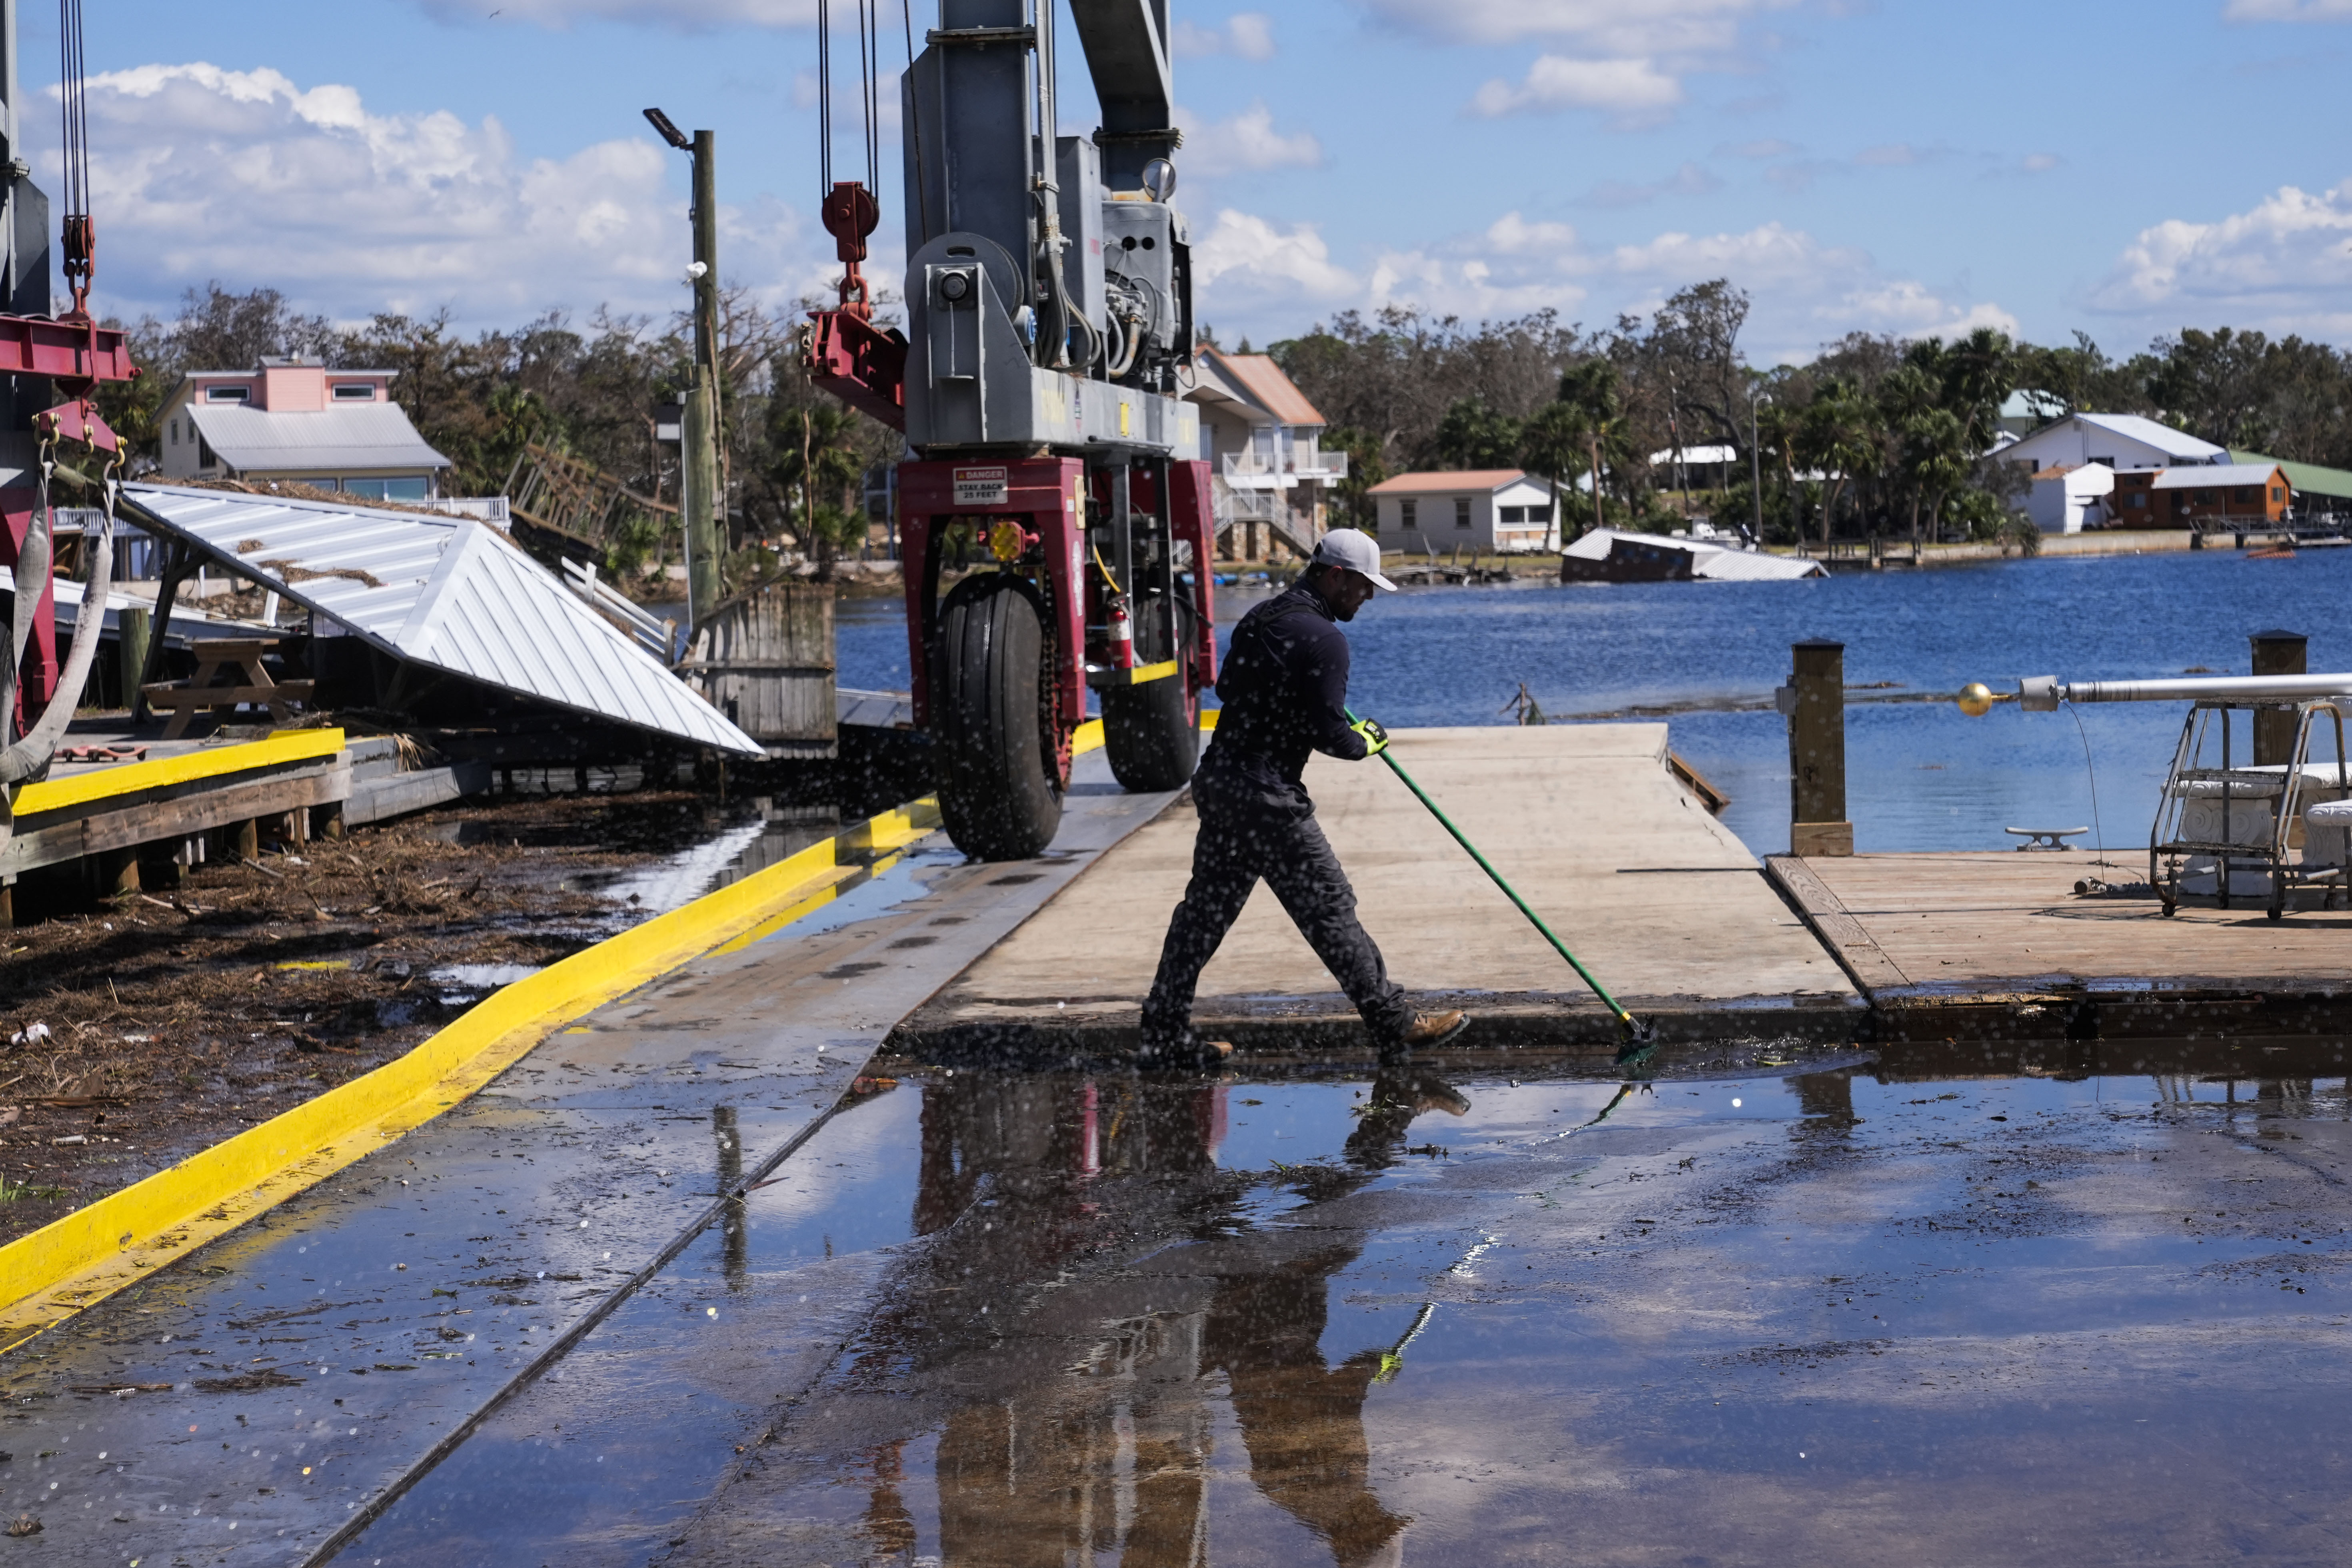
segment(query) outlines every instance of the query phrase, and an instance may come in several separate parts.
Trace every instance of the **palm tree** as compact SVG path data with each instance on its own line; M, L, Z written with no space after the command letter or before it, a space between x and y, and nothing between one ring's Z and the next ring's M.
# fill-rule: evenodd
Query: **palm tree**
M1519 460L1525 468L1546 478L1550 487L1553 518L1560 526L1560 542L1569 542L1562 497L1563 481L1584 467L1588 461L1586 433L1576 410L1569 404L1555 401L1538 411L1524 426Z
M1853 479L1874 469L1880 458L1883 426L1874 405L1852 381L1835 377L1823 384L1805 412L1799 434L1799 451L1808 466L1823 471L1830 486L1822 511L1822 542L1825 549L1829 543L1836 503Z
M1588 449L1596 527L1606 526L1602 495L1603 451L1607 447L1611 456L1622 457L1626 440L1627 414L1616 365L1607 359L1593 357L1573 366L1561 376L1557 404L1570 410L1564 417L1581 437Z

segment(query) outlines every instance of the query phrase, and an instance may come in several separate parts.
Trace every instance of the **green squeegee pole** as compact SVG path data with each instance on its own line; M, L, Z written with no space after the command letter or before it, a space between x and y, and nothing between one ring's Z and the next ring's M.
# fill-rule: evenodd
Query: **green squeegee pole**
M1579 975L1628 1032L1639 1032L1639 1025L1573 953L1564 942L1392 755L1392 748L1384 748L1379 755L1412 793ZM1358 721L1355 715L1349 710L1350 722Z

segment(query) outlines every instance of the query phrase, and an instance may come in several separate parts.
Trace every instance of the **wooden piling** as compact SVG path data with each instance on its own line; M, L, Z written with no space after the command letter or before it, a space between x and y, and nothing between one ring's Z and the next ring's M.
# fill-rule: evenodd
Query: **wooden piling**
M2306 674L2307 641L2306 635L2279 628L2252 633L2252 672L2255 677ZM2298 715L2293 707L2255 710L2252 729L2253 761L2256 766L2291 763L2298 724Z
M95 858L100 884L99 891L101 898L137 893L142 890L137 848L133 847L103 851Z
M1850 857L1853 852L1853 827L1847 817L1844 762L1843 643L1819 639L1792 644L1791 696L1787 705L1791 763L1791 852L1801 857Z
M147 651L153 622L152 612L143 607L126 607L119 613L118 690L119 704L127 709L134 708L139 701L138 684L147 666Z

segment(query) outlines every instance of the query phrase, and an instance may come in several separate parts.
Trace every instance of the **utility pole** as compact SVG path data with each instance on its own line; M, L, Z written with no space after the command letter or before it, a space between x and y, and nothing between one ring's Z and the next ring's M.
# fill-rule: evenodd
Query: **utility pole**
M646 118L670 145L691 155L693 261L689 272L693 283L694 362L691 384L683 396L681 468L681 513L688 574L688 617L689 635L719 603L726 548L723 471L719 459L721 416L719 368L719 285L714 132L698 129L688 140L659 109L647 109Z
M1759 404L1772 402L1771 397L1752 384L1748 391L1751 417L1751 489L1754 514L1755 537L1751 542L1759 549L1762 545L1763 522L1761 510L1760 452L1759 409Z

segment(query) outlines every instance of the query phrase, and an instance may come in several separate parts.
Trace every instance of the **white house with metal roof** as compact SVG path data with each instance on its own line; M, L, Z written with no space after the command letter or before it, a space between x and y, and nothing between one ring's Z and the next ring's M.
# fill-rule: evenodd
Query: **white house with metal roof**
M427 445L388 392L396 372L386 370L331 370L316 360L299 356L265 358L250 371L196 371L186 374L159 415L162 478L170 479L287 479L364 499L417 502L436 499L450 460Z
M2228 450L2146 417L2127 415L2077 413L2055 421L1997 449L2001 460L2026 465L2030 474L2053 468L2097 464L2112 471L2158 469L2181 466L2228 463Z
M1522 470L1412 471L1387 480L1368 491L1377 507L1377 536L1383 551L1443 552L1464 546L1492 552L1534 552L1558 548L1558 522L1549 485Z

